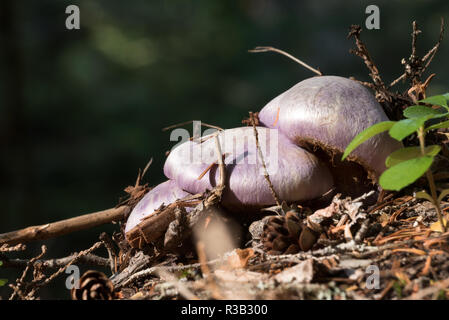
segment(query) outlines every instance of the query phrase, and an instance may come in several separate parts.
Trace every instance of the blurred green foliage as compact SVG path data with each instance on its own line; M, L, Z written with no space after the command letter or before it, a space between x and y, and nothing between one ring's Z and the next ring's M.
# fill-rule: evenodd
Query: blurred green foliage
M135 0L131 1L91 0L54 0L24 1L2 0L0 6L0 121L1 160L0 170L1 232L70 217L114 206L123 194L123 188L134 183L138 170L153 156L154 161L146 177L151 186L164 180L162 168L166 152L174 142L169 142L169 133L160 131L163 127L188 120L200 120L226 128L238 126L249 110L258 111L271 99L301 80L314 75L286 58L272 53L251 54L246 51L260 45L271 45L285 50L327 74L355 77L362 80L369 80L362 60L347 53L354 43L346 38L350 24L364 24L366 6L373 3L366 1L311 1L247 0L224 1L212 0ZM387 83L402 73L401 59L410 55L411 22L416 19L423 32L419 41L421 53L432 47L438 36L441 15L449 22L449 2L444 0L424 1L384 1L377 1L381 15L380 30L365 31L361 34ZM100 231L114 228L104 226L46 242L52 257L61 256L87 247L96 240ZM430 69L436 73L429 94L442 92L449 82L447 39ZM65 7L70 4L78 5L81 12L81 30L65 29Z

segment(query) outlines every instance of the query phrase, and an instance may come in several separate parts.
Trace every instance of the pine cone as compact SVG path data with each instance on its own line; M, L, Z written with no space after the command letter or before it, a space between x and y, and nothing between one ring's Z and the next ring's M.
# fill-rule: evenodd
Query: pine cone
M79 281L79 289L72 288L71 293L72 300L111 300L114 298L113 285L109 279L104 273L96 271L90 270L83 274Z
M282 254L292 254L297 253L300 251L307 251L314 245L318 238L318 234L303 224L297 211L288 211L285 216L274 216L269 219L265 225L262 237L262 241L264 248L268 251L266 252L273 255Z

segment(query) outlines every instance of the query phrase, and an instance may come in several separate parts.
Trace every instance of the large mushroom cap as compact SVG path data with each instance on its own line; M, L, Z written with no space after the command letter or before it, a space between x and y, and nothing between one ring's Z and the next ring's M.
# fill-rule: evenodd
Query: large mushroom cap
M136 226L141 223L142 219L146 218L163 205L168 205L176 201L176 200L184 198L190 194L181 189L177 185L174 181L169 180L158 185L149 191L138 203L134 208L128 218L125 228L125 234Z
M297 84L268 103L259 113L259 119L263 125L272 128L277 128L290 139L298 144L302 145L306 143L314 145L340 155L357 134L377 123L389 120L381 107L372 94L363 86L355 81L346 78L335 76L321 76L304 80ZM400 143L390 137L386 132L372 138L355 149L350 160L354 160L361 164L370 172L374 172L376 177L385 170L385 159L392 152L401 147Z
M299 201L317 198L331 189L333 184L332 177L327 167L320 162L314 155L295 145L274 129L257 127L259 142L270 178L274 188L282 200L291 201ZM263 167L259 158L253 128L251 127L241 127L222 131L218 135L222 151L225 157L227 181L222 200L222 204L229 209L240 211L251 207L258 208L276 203L264 175ZM219 173L218 166L214 165L201 179L200 177L212 164L217 163L217 156L214 138L210 135L202 138L204 142L188 141L172 150L167 159L164 168L165 175L176 182L183 189L192 193L201 193L216 186L219 180Z

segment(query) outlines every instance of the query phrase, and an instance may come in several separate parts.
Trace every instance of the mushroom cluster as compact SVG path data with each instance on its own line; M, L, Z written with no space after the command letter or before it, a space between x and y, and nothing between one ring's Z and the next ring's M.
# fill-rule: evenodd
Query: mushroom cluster
M231 212L252 212L262 207L275 204L275 200L264 175L264 169L268 172L272 186L282 200L289 202L300 202L317 198L333 189L348 195L356 195L365 191L364 187L374 184L385 168L385 158L402 145L385 134L375 136L359 147L347 161L339 161L346 147L356 135L372 125L388 119L382 108L369 91L357 82L346 78L334 76L320 76L304 80L278 96L266 105L259 113L259 120L262 126L256 128L265 166L259 157L253 127L242 127L220 131L218 135L226 170L226 186L220 203ZM127 234L155 211L163 205L168 205L191 194L203 193L217 186L219 175L218 166L212 166L217 160L214 142L209 135L198 141L187 141L171 151L164 166L164 173L169 180L159 185L146 194L129 216L125 230Z

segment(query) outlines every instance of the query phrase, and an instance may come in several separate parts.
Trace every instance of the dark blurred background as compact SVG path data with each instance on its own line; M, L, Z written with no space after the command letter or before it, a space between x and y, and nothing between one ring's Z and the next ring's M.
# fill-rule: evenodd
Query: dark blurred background
M122 188L134 183L139 168L143 168L151 156L154 160L145 179L153 186L164 180L162 169L166 152L175 142L169 141L169 133L160 131L163 127L188 120L199 120L226 128L239 126L250 110L258 111L271 99L296 83L314 74L282 56L272 53L249 54L248 50L260 45L270 45L286 50L324 73L369 80L363 61L347 52L354 44L346 38L350 24L361 24L364 28L366 5L375 4L380 8L380 30L365 30L362 35L385 81L389 83L402 73L401 59L410 55L411 21L417 20L422 31L418 46L421 54L432 47L438 38L441 16L449 22L449 4L448 0L347 1L332 0L322 1L239 0L233 1L204 0L128 1L95 0L77 1L48 0L32 1L0 0L0 132L1 160L0 173L1 233L32 225L45 223L113 207L124 193ZM47 258L63 256L87 248L96 241L101 231L113 231L118 227L109 225L43 242L49 247ZM448 40L447 36L430 70L438 74L432 83L429 94L449 92ZM71 4L79 5L81 15L81 30L67 30L65 8ZM63 279L41 292L43 298L67 298ZM25 253L12 256L29 257L39 252L39 243L30 245ZM13 282L18 272L0 269L0 278L8 278ZM0 292L5 297L5 287Z

